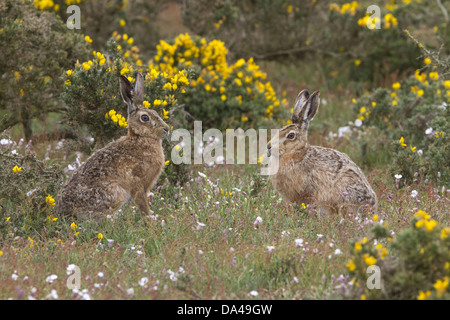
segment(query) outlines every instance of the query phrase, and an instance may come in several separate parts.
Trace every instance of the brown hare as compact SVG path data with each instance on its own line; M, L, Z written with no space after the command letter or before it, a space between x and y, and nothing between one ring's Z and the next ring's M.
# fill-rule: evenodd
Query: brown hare
M169 127L161 118L156 111L143 107L144 79L139 72L136 76L135 88L124 75L119 78L121 95L128 108L128 135L110 143L90 156L82 166L78 168L63 187L58 200L57 211L61 214L89 218L94 217L98 214L106 215L115 211L126 201L131 197L142 213L146 214L150 213L147 197L148 191L153 187L162 171L165 163L162 145L162 139L168 135Z
M340 212L342 210L355 212L360 206L367 205L376 212L377 207L377 197L360 168L345 154L335 150L318 146L308 145L308 126L316 114L320 103L320 93L316 91L310 95L306 89L298 94L292 116L292 123L279 130L279 134L268 143L268 152L269 156L268 165L273 170L270 176L273 185L285 201L299 203L314 203L322 207Z

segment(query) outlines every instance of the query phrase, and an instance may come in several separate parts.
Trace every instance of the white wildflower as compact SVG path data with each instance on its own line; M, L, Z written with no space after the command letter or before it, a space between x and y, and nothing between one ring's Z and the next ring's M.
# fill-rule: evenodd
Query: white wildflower
M202 178L206 178L206 175L204 173L200 172L198 172L199 176L204 177Z
M295 239L295 246L298 247L303 247L303 239Z
M58 277L59 276L52 274L54 275L51 275L46 278L46 282L51 283L53 283Z
M146 277L144 277L140 279L138 283L141 287L143 287L148 283L149 279Z

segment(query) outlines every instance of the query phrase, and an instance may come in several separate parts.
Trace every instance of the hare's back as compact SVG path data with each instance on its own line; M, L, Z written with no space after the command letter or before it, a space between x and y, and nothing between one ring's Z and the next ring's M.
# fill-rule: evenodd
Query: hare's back
M77 170L76 174L83 177L84 180L103 181L107 180L112 177L117 177L123 171L128 171L128 167L132 166L136 161L134 154L134 146L123 139L119 139L119 140L112 142L103 148L97 151L89 157L81 167Z
M326 181L328 182L330 189L335 193L335 197L339 198L343 195L350 198L348 199L342 199L358 203L368 203L376 206L377 200L376 195L363 172L350 158L349 156L336 150L322 147L314 147L315 153L321 155L315 159L319 159L318 164L321 171L327 173Z
M366 186L368 183L366 177L360 168L351 160L349 156L344 153L333 149L317 146L311 146L305 158L305 165L312 174L320 175L321 180L326 181L330 183L334 183L344 177L346 181L353 181L354 184L362 182Z
M339 151L333 149L317 146L310 146L306 155L305 160L311 164L316 168L322 171L326 171L335 174L350 167L357 167L355 163L351 160L349 156Z

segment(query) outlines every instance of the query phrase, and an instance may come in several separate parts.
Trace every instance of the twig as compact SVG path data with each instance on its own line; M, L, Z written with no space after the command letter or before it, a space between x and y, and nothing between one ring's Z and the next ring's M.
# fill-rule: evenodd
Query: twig
M445 7L442 5L441 0L436 0L436 2L438 6L441 10L443 12L444 18L446 22L449 22L449 16L447 11Z

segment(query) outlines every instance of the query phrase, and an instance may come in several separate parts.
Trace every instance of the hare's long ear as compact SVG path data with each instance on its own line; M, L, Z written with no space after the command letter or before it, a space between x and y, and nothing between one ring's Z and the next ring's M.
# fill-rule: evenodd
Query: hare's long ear
M308 130L308 128L310 121L312 121L316 113L317 113L320 102L320 92L316 91L308 97L306 103L303 103L303 107L301 107L301 110L296 115L296 122L292 122L298 124L303 131ZM295 108L294 110L294 115L295 113Z
M136 107L134 106L133 99L133 91L134 89L132 85L129 81L125 76L121 75L119 79L120 87L120 91L123 101L127 104L128 110L128 114L129 114L136 110Z
M312 121L318 110L320 103L320 93L319 91L315 91L310 97L308 101L307 107L307 111L305 115L305 121L309 123L311 121Z
M292 123L296 124L294 123L300 124L303 120L303 115L305 111L306 103L308 101L309 97L309 93L307 89L304 89L298 94L296 99L292 116Z
M136 73L135 79L136 77L135 88L133 94L133 101L136 106L140 106L143 104L144 88L144 78L142 74L140 73Z

